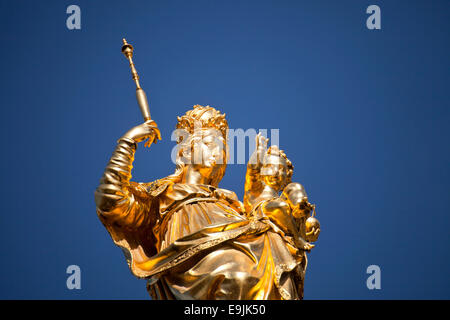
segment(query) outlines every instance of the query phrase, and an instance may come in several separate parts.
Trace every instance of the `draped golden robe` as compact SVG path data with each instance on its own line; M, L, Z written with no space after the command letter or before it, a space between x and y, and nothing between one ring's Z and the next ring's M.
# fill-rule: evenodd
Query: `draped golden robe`
M120 162L113 157L96 192L97 210L100 219L111 235L115 243L123 249L131 270L135 276L148 279L148 290L153 299L300 299L303 294L303 282L306 265L306 256L304 252L297 250L287 236L269 221L262 218L246 218L242 204L233 192L206 185L196 185L177 183L163 179L154 183L136 183L128 181L135 148L129 143L121 141L115 153L122 157ZM129 155L127 161L123 161L123 154Z

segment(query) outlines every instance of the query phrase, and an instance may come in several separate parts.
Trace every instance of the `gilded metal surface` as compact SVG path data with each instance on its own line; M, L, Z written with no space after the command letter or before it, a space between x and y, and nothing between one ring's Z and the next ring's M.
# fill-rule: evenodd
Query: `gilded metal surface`
M291 182L293 166L284 153L274 146L267 149L267 139L258 135L257 147L248 164L245 185L244 203L240 202L235 193L217 187L225 172L227 157L227 134L228 125L224 114L209 106L203 107L198 105L178 119L177 129L185 130L186 134L179 139L175 173L169 176L149 183L138 183L131 181L132 164L138 143L147 139L147 147L162 137L154 120L148 120L127 132L118 142L95 193L97 213L115 243L123 249L131 271L136 277L148 279L147 288L153 299L301 299L303 295L303 285L307 262L306 253L314 247L307 240L317 240L320 224L308 217L315 207L308 202L303 186Z

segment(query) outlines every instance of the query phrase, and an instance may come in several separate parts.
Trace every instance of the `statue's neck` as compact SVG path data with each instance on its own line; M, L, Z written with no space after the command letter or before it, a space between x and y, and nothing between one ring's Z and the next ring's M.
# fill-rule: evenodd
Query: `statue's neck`
M213 174L205 174L205 172L202 174L201 170L199 170L190 165L185 168L185 170L182 181L187 184L191 184L196 185L194 184L211 185L217 187L218 183L214 180L216 180Z

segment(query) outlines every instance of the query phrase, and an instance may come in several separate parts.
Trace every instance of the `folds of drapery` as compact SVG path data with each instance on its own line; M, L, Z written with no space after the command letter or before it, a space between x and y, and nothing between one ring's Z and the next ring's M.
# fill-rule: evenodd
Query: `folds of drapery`
M115 243L123 249L131 270L136 277L153 279L148 291L153 292L154 298L199 299L294 299L301 297L303 288L302 275L306 266L306 256L295 249L281 231L263 219L249 219L236 209L237 197L210 186L167 183L156 187L152 184L139 184L131 182L127 184L127 206L119 202L123 209L116 207L106 213L98 208L99 217L111 235ZM138 210L140 219L133 218L133 212L128 207L134 204L146 203L145 211Z

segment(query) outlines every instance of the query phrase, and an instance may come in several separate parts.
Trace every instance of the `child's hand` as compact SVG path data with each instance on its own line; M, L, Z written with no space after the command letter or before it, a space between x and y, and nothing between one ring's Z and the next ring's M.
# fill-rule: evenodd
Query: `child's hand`
M268 143L269 139L263 136L262 135L260 131L255 138L256 142L256 148L257 150L261 148L261 149L266 150L267 148Z
M262 166L265 154L267 150L267 147L269 139L264 137L261 133L258 133L255 138L256 146L255 150L251 157L249 161L249 164L253 165L259 168Z
M261 132L259 133L258 133L255 139L256 141L257 164L262 164L264 159L265 154L267 150L267 147L269 139L262 136Z

